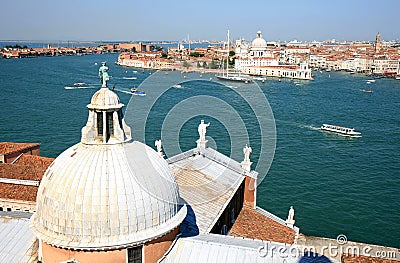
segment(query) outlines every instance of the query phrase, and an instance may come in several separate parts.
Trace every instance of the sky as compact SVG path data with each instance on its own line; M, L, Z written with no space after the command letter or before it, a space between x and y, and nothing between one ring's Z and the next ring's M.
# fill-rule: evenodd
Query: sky
M189 36L191 40L226 40L227 30L230 30L231 39L243 38L250 40L254 39L258 30L262 31L264 38L268 41L286 41L295 40L306 41L335 39L340 40L362 40L373 41L379 31L383 40L400 40L399 24L400 0L381 0L377 1L367 0L281 0L277 1L263 0L229 0L166 1L152 0L115 0L111 1L99 0L69 0L65 1L51 0L19 0L17 1L2 1L0 5L2 11L0 18L0 40L23 40L84 41L88 40L103 41L138 41L167 40L182 41Z

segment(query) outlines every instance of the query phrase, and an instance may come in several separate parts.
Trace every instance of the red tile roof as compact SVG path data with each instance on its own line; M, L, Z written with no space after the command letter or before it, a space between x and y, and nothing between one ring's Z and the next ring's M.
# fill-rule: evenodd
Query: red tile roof
M54 160L54 158L43 157L35 155L27 155L23 154L17 161L16 160L14 164L23 165L34 167L41 172L42 171L43 171L42 175Z
M49 158L37 156L29 155L23 155L13 164L8 163L0 164L0 178L5 178L25 180L41 180L45 172L49 165L53 162L54 158Z
M22 155L14 164L8 163L0 164L0 178L28 180L40 181L49 165L53 162L54 158L49 158L31 155ZM9 183L0 183L0 198L4 199L8 199L30 201L36 201L36 196L38 188L37 186L33 186L21 185Z
M0 154L5 154L12 153L18 151L24 150L24 149L40 145L39 143L23 143L5 142L0 142Z
M289 244L294 244L295 232L294 230L275 221L259 213L253 209L245 207L244 206L239 215L229 233L230 236L234 236L270 241L279 242Z
M5 199L21 200L28 201L36 201L36 197L38 189L38 187L36 186L19 185L4 183L0 183L0 198Z

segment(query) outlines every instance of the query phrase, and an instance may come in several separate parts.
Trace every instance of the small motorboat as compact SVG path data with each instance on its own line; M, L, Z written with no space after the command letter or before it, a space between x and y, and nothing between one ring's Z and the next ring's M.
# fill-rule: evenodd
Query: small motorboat
M253 79L256 80L264 82L266 81L266 78L262 76L254 76Z
M132 95L139 96L146 96L146 93L144 91L140 91L136 88L135 87L131 88L131 91Z
M84 82L79 82L72 84L77 87L85 87L88 85Z
M370 89L365 89L361 91L363 91L363 92L367 93L371 93L374 91Z
M182 88L182 85L178 84L176 84L171 87L175 88L179 89Z

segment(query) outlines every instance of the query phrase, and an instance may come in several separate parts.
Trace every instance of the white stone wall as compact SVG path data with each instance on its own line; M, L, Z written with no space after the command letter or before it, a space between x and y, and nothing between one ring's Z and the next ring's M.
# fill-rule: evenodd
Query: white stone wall
M0 200L0 210L5 211L11 211L15 212L18 211L23 212L34 213L36 210L36 202L32 202L19 200L1 199Z

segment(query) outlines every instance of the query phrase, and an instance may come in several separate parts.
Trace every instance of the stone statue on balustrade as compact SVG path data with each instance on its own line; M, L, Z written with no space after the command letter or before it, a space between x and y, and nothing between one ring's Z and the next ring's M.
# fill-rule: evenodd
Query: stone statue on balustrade
M160 140L156 140L155 143L155 145L157 149L157 153L162 157L164 157L164 155L162 151L162 143L161 138Z
M210 123L204 123L204 120L201 120L201 122L198 127L199 139L198 138L197 143L198 147L205 148L206 148L206 142L207 144L206 135L207 127L211 126L210 125Z
M250 171L251 169L252 162L250 160L250 155L252 152L252 148L250 147L246 144L244 148L243 147L244 159L241 163L241 167L247 171Z

